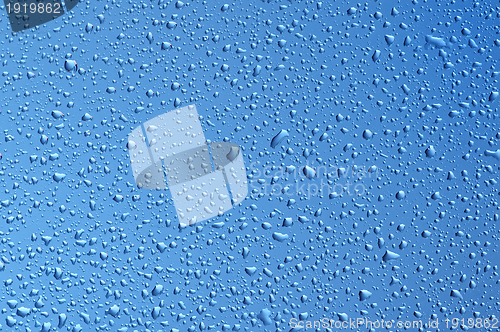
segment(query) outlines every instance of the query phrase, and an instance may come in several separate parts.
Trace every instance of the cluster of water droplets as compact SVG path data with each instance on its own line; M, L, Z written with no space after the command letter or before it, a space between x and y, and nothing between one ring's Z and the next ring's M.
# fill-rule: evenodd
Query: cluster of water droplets
M488 2L443 4L415 1L388 6L382 2L353 3L324 1L215 3L210 1L180 2L126 2L114 1L83 2L68 14L42 26L12 35L3 19L1 109L3 135L0 145L0 212L2 303L0 323L5 331L290 331L290 320L317 321L326 318L339 322L359 318L393 320L478 319L499 319L498 273L500 137L498 110L498 28L499 8ZM249 185L248 198L222 216L187 227L180 227L169 191L142 190L135 185L128 151L137 146L126 138L132 130L153 117L188 104L196 104L207 139L239 144L244 155Z

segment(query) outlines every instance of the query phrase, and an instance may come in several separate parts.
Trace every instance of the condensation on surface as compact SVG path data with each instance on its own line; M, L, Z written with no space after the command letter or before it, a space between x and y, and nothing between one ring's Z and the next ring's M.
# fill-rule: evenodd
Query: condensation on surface
M2 281L0 328L7 331L297 331L322 321L321 329L335 331L351 320L409 322L425 331L500 327L498 247L500 149L498 39L499 6L492 2L416 2L248 1L223 4L215 1L157 2L91 1L78 3L69 13L35 28L13 33L4 9L2 16L0 114L3 132L0 143L0 274ZM191 143L201 151L185 156L186 170L176 164L171 184L163 168L170 149L182 150ZM200 127L182 126L183 117L152 123L148 121L190 105L196 105ZM135 177L152 165L161 172L145 172L142 179L159 191L138 186ZM175 198L187 202L197 218L175 208ZM182 128L183 140L170 140L174 123ZM224 163L242 160L244 168ZM204 183L195 183L204 174L210 176ZM219 183L230 183L227 193Z

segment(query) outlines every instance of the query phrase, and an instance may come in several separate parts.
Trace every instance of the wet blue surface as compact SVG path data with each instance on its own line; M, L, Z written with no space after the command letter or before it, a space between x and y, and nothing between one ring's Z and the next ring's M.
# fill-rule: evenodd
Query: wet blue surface
M299 331L315 321L329 322L317 330L340 330L334 326L352 320L423 322L422 330L449 330L455 317L466 326L484 329L486 318L490 327L500 328L499 223L500 122L498 112L499 7L493 1L475 2L306 2L246 1L241 3L88 1L80 3L72 12L39 27L12 34L4 8L0 24L5 36L1 41L2 84L0 88L2 135L0 143L1 306L0 323L4 331ZM248 197L223 215L186 227L181 227L169 192L136 188L127 145L129 132L158 115L193 103L197 108L206 139L239 144L247 169ZM364 324L346 329L369 331Z

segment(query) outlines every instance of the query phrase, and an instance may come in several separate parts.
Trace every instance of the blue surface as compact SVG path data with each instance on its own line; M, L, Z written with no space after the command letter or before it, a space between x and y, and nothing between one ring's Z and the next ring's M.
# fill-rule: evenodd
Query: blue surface
M498 2L365 2L244 1L225 5L217 1L187 2L82 1L74 11L37 28L12 34L4 7L0 25L5 35L1 41L2 78L0 116L3 132L0 143L1 231L1 323L3 331L297 331L308 323L325 319L330 327L315 327L319 330L339 330L334 324L358 319L423 322L422 330L450 330L453 317L466 325L490 319L490 325L500 328L499 219L500 137L498 67L500 44ZM249 191L248 199L221 216L181 229L168 191L143 191L135 185L126 144L130 131L157 115L195 103L207 140L226 141L241 146L247 168ZM363 325L341 329L370 330ZM428 325L438 319L439 327Z

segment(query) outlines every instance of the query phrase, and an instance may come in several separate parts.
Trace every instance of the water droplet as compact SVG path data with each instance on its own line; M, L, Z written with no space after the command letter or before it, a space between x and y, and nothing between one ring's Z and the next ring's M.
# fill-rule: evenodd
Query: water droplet
M383 261L386 262L392 260L398 259L400 256L400 255L391 251L387 250L383 256Z
M65 70L70 71L76 71L77 69L77 65L76 61L72 60L65 60L64 66Z
M398 191L396 194L396 198L399 200L403 200L406 196L405 192L403 191Z
M435 156L436 152L435 148L433 147L435 146L430 145L425 151L426 157L431 158Z
M312 178L316 177L316 171L312 168L309 166L305 166L303 169L303 174L309 179L314 179Z
M373 134L369 129L365 129L367 130L364 130L363 134L363 138L367 140L371 139L373 138Z
M372 294L370 291L366 290L360 290L359 293L359 297L360 301L363 301L368 299Z
M289 135L287 131L282 129L271 141L271 146L272 148L276 148L285 138L289 137Z
M348 15L354 15L357 11L358 10L354 7L352 7L348 9L347 12Z

